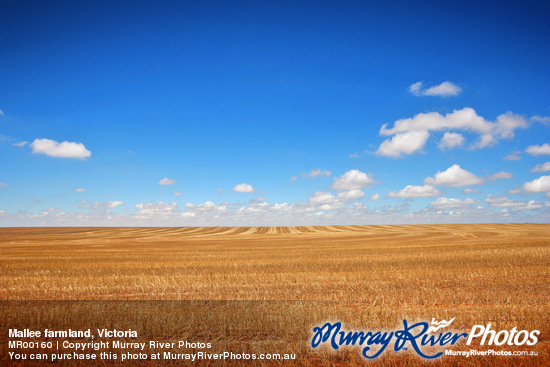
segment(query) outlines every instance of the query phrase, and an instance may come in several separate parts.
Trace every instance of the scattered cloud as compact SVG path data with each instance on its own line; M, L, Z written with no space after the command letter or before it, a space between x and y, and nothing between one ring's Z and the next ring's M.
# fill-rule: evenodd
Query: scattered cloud
M173 195L178 197L182 195L183 194L179 191L175 191Z
M242 183L237 185L232 189L236 192L247 193L251 193L255 192L256 189L251 185L246 183Z
M21 142L20 142L12 144L14 146L18 147L22 147L28 144L28 142L27 141L23 141Z
M73 158L82 160L91 156L91 152L81 143L64 141L60 143L54 140L46 139L35 139L30 145L34 154L42 154L53 157L62 158Z
M332 194L327 192L317 191L310 198L309 196L308 202L315 205L333 203L337 198L336 196Z
M175 184L176 182L176 180L165 177L165 178L162 179L158 181L158 184L161 185L168 185Z
M447 150L463 145L465 140L464 136L458 133L446 132L443 136L438 146L441 150Z
M492 207L507 208L514 210L535 210L543 208L545 205L537 201L533 200L526 202L517 200L513 200L501 195L497 196L492 195L488 194L484 201Z
M420 197L432 197L442 195L438 189L431 185L418 186L412 185L408 185L401 190L397 192L391 191L388 192L388 196L393 197L405 198Z
M360 170L355 169L348 171L343 175L335 179L331 188L338 192L354 190L359 190L365 187L369 186L375 182L370 176L372 176L368 174L360 171Z
M364 192L362 190L356 189L354 190L345 191L338 193L338 197L339 197L345 200L348 200L360 198L365 196Z
M294 176L290 178L289 181L290 182L298 179L298 177L296 176Z
M223 194L225 192L222 188L218 187L217 189L217 193L219 194Z
M542 155L550 155L550 144L546 143L542 145L532 145L528 147L527 147L525 151L531 155L535 156Z
M430 207L431 206L438 209L453 209L460 208L473 205L477 203L477 201L469 198L463 200L455 198L440 197L430 203Z
M533 168L529 171L532 172L545 172L550 171L550 161L542 164L538 164Z
M411 154L421 150L429 137L429 132L425 130L421 130L419 131L404 132L395 134L391 139L387 139L383 142L381 144L375 154L397 158L401 157L404 154Z
M505 160L513 160L511 161L521 160L521 157L519 156L521 153L521 151L514 151L512 152L503 158Z
M513 177L513 174L510 172L500 171L500 172L486 176L487 179L492 180L504 179L508 179Z
M349 158L360 158L360 157L359 153L355 152L357 153L353 153L349 155Z
M479 193L479 190L470 188L466 188L461 191L461 192L465 194L472 194Z
M90 207L93 209L106 209L115 208L123 205L123 202L121 201L108 201L106 202L96 202Z
M550 192L550 175L546 175L538 178L532 181L524 183L522 187L523 190L528 193L533 193Z
M305 176L312 178L318 176L331 176L332 173L330 171L326 170L323 171L319 169L313 169Z
M417 82L413 84L409 87L409 91L413 94L417 96L441 96L445 97L450 96L455 96L459 94L463 89L449 81L445 81L438 85L427 88L423 88L423 82Z
M439 185L451 187L455 187L484 184L484 180L472 173L461 168L458 164L454 164L445 171L436 173L434 178L428 177L424 180L424 184L437 186Z
M0 115L4 115L4 113L1 109L0 111Z
M550 126L550 117L546 116L540 116L534 115L536 116L531 117L531 121L538 122L543 124L547 126Z
M0 183L0 187L9 187L9 185L5 183L1 182Z
M83 188L75 188L77 189L73 190L73 192L77 193L81 193L87 191Z
M176 202L168 203L161 201L157 203L150 201L150 202L135 204L135 207L137 210L134 216L139 219L148 219L152 217L169 217L179 212L178 206Z
M374 193L376 194L372 194L367 200L374 201L379 200L380 196L379 193Z
M498 116L495 122L491 122L478 115L474 109L467 107L444 115L437 112L421 113L409 118L397 120L392 128L387 128L388 124L384 124L380 130L380 136L394 136L382 142L376 154L399 158L402 154L410 154L421 151L429 137L431 131L460 130L469 131L479 134L479 140L470 147L478 149L496 144L501 139L512 139L515 135L514 129L527 127L527 121L522 117L509 112ZM458 136L451 139L457 142Z

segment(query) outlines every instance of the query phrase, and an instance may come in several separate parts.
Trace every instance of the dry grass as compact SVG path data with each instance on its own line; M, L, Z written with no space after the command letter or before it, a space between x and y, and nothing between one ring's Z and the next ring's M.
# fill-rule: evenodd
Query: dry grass
M162 322L158 313L144 315L160 303L152 302L142 304L133 311L134 318L116 317L120 324L142 330L142 337L161 335L197 336L197 330L226 330L204 337L217 339L221 346L277 351L290 350L302 356L295 365L359 365L363 362L355 351L348 353L311 352L306 345L311 326L330 319L343 321L346 326L364 329L396 328L403 318L426 321L456 317L454 328L467 330L474 324L492 322L496 329L540 329L540 358L492 359L441 359L436 364L453 365L499 365L506 364L541 365L550 364L548 353L550 333L550 224L477 224L473 225L273 227L155 228L0 228L0 300L184 300L193 302L162 303L176 307L185 307L186 323ZM86 309L83 313L63 311L63 318L57 314L57 324L75 328L75 322L97 314L98 310ZM387 353L383 365L418 365L423 363L412 355ZM30 313L28 303L18 305L18 316ZM92 302L90 308L121 303ZM16 302L5 302L4 316ZM251 343L259 334L263 343ZM222 300L240 300L244 302L229 303ZM110 319L107 312L101 320ZM219 301L201 303L197 300ZM237 330L232 338L230 330Z

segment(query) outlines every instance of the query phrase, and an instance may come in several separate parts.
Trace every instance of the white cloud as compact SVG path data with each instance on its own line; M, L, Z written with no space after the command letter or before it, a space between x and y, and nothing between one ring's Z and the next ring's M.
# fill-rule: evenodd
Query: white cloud
M115 208L123 205L123 202L121 201L109 201L107 202L96 202L93 204L92 209L106 209Z
M550 144L546 143L542 145L533 145L528 147L525 151L530 154L534 156L543 155L550 155Z
M465 140L463 136L464 135L462 135L458 133L446 132L443 136L438 146L440 149L445 150L451 149L455 147L463 145L463 144Z
M461 191L461 192L465 194L475 193L479 193L479 190L470 188L466 188Z
M249 184L245 183L243 183L236 185L233 189L234 191L244 193L251 193L255 191L255 188Z
M9 185L5 183L1 182L0 183L0 187L9 187Z
M523 193L521 189L516 187L517 188L510 189L506 191L509 194L521 194Z
M343 175L335 179L331 188L339 192L346 191L355 190L359 190L374 183L374 180L370 176L370 175L360 171L360 170L355 169L348 171Z
M34 154L44 154L48 156L62 158L73 158L82 160L91 156L91 152L85 148L84 144L79 143L64 141L60 143L56 141L48 139L35 139L30 145Z
M169 185L174 184L177 182L173 179L170 179L166 177L158 181L158 184L161 185Z
M429 137L429 132L425 130L418 131L404 132L395 134L391 139L387 139L383 142L381 144L375 154L397 158L402 156L402 154L411 154L421 150Z
M314 178L312 177L321 176L331 176L331 172L327 170L321 171L323 170L317 169L312 169L307 175L307 177Z
M462 90L460 87L449 81L445 81L438 85L425 89L423 89L423 82L417 82L413 84L409 87L409 91L413 94L417 96L455 96L459 94Z
M369 200L374 201L379 200L380 196L379 193L376 193L372 195L366 200Z
M388 196L393 197L407 198L410 197L432 197L441 195L438 189L431 185L418 186L412 185L408 185L401 190L397 192L391 191L388 192Z
M0 111L0 115L4 115L4 113L1 109Z
M176 202L168 203L161 201L157 203L151 201L150 202L135 204L135 207L137 210L134 217L141 219L145 218L158 217L169 217L178 213L179 211L178 206Z
M545 125L550 126L550 117L546 116L540 116L534 115L536 116L531 117L531 120L535 122L539 122Z
M309 202L314 205L334 203L337 199L337 197L332 194L327 192L317 191L312 196L308 198L308 202Z
M524 183L522 187L525 192L532 193L550 192L550 175L540 176L539 178L529 182Z
M73 192L77 193L81 193L87 191L83 188L75 188L77 189L73 190Z
M387 136L394 136L390 139L386 139L379 147L377 154L395 157L400 157L403 153L410 154L422 150L429 136L430 131L462 130L479 133L479 140L470 147L475 148L482 148L496 144L501 139L512 139L515 135L514 130L518 128L527 128L527 121L522 117L509 112L498 116L495 122L491 122L478 115L474 109L467 107L444 115L437 112L421 113L409 118L397 120L392 128L387 128L387 123L380 128L380 135Z
M173 195L178 197L182 195L183 194L179 191L175 191Z
M510 172L500 171L500 172L486 176L487 179L492 180L504 179L508 179L513 177L513 174Z
M440 197L430 203L431 206L438 209L454 209L473 205L478 202L474 200L469 198L463 200L455 198Z
M517 160L521 160L521 157L519 156L521 153L521 151L514 151L512 152L503 158L505 160L511 160L513 161Z
M550 171L550 161L542 164L538 164L533 168L529 171L532 172L545 172Z
M296 176L294 176L290 178L289 181L293 181L298 179L298 177Z
M489 194L484 201L493 207L509 208L516 211L523 210L533 210L540 209L545 206L539 202L532 200L528 202L518 201L520 200L513 200L501 195L495 196Z
M432 185L440 185L452 187L475 185L483 184L484 180L474 174L463 169L458 165L454 164L445 171L436 173L435 178L427 177L424 181L425 184Z
M344 191L339 193L338 196L340 198L347 200L360 198L365 196L364 192L360 190L356 190Z
M23 142L14 143L13 146L22 147L28 144L28 142L26 141L21 141Z

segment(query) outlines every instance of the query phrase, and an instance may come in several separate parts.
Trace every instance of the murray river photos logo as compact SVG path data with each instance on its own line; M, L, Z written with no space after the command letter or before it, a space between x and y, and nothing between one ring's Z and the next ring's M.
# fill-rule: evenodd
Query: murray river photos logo
M486 325L474 325L469 332L453 332L441 330L450 326L455 319L437 321L432 319L431 325L426 322L410 323L404 318L403 323L403 328L392 331L349 331L343 330L341 322L327 322L323 325L314 327L311 342L312 349L323 345L327 345L335 350L348 346L360 346L362 356L369 359L378 358L391 344L395 352L411 349L423 358L432 359L442 356L445 352L441 351L430 354L424 350L428 347L443 347L447 348L454 345L460 341L466 340L466 345L470 345L474 340L479 341L481 345L514 345L518 346L525 345L536 345L540 331L536 330L531 331L523 330L518 331L517 326L510 330L492 330L490 323Z

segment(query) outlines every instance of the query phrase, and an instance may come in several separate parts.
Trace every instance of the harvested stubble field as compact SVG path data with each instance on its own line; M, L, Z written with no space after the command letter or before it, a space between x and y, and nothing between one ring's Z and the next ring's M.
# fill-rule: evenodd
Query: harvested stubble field
M473 325L492 323L494 329L540 330L539 343L534 347L517 349L539 351L539 357L442 357L432 364L460 366L550 365L550 224L456 224L450 225L409 225L284 227L110 228L0 228L0 293L3 330L16 322L37 326L49 320L59 328L115 327L138 330L144 340L155 340L160 334L167 340L214 340L215 350L238 350L297 353L298 357L286 365L364 365L358 350L332 352L325 348L313 351L308 348L312 327L328 320L340 320L348 329L365 330L393 329L402 326L402 320L425 321L457 318L452 326L456 330L469 331ZM409 353L386 352L379 365L425 365L424 361ZM458 347L467 351L473 346Z

